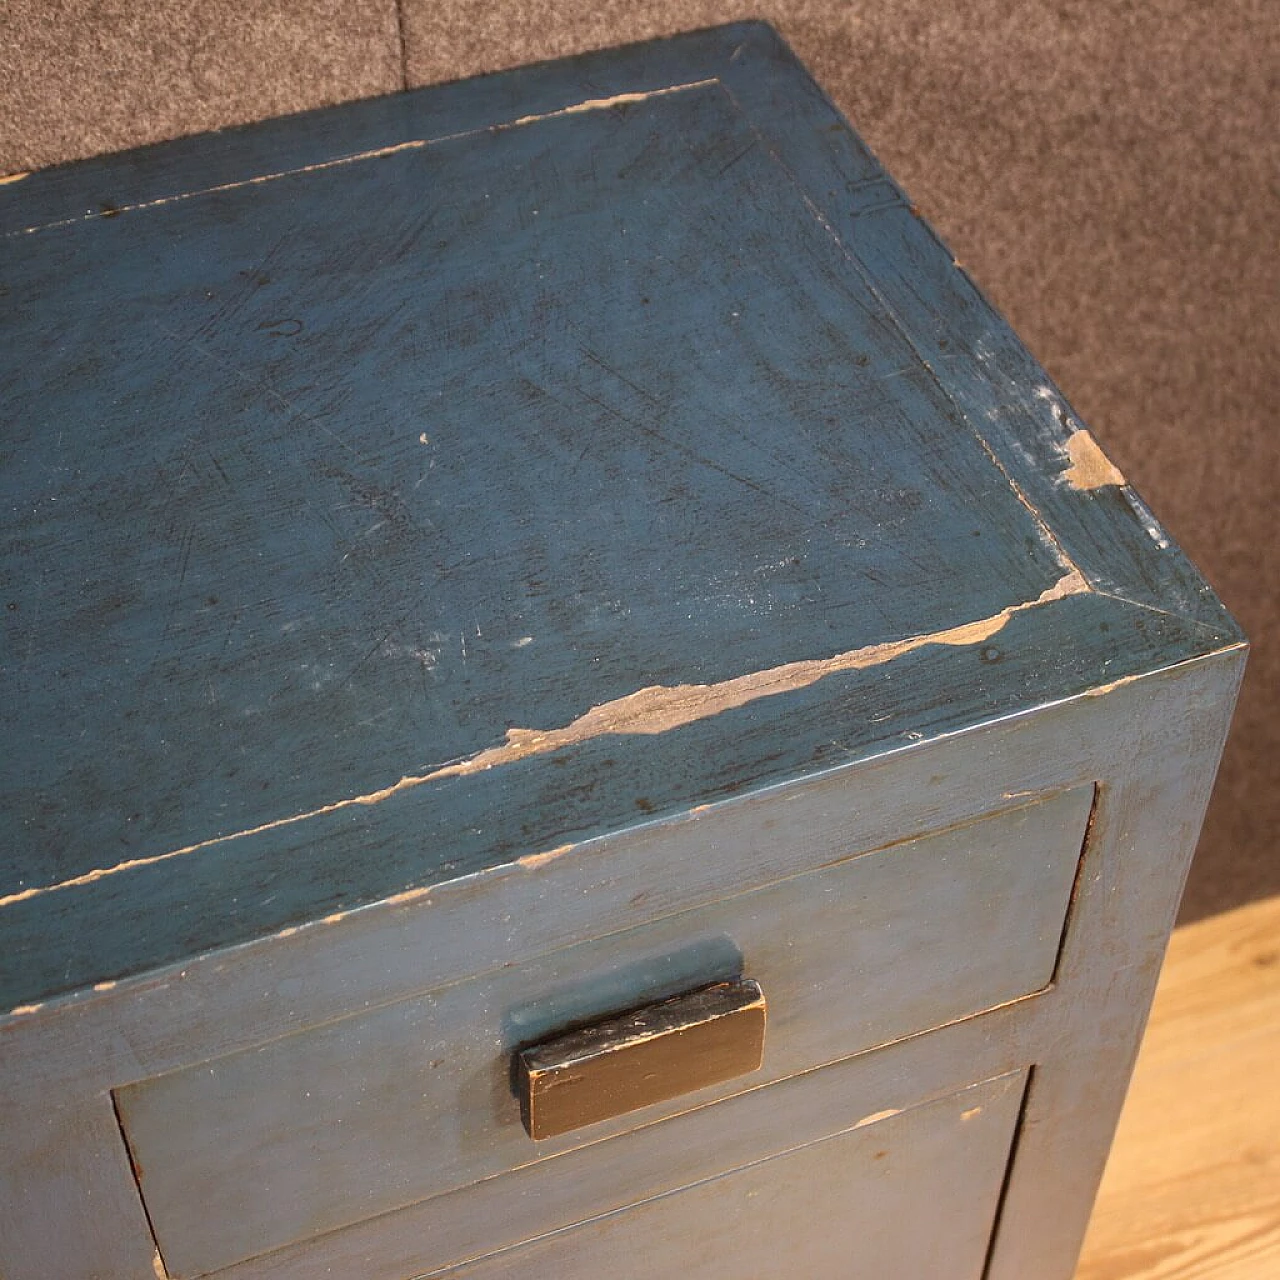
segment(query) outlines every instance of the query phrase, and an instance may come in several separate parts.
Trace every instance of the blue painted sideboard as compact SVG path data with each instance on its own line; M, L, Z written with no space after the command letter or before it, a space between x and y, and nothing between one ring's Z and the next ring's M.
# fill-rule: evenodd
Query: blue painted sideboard
M0 186L0 377L3 599L0 919L0 1275L9 1280L660 1276L1069 1280L1112 1133L1244 667L1241 633L1044 373L768 25L745 23L161 145L21 177ZM540 1130L541 1087L572 1118Z

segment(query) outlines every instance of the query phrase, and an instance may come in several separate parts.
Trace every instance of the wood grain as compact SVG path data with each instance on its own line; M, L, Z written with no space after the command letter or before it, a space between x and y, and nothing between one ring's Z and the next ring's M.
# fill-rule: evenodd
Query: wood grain
M1280 1275L1280 958L1280 896L1180 929L1173 936L1145 1041L1084 1248L1077 1280L1257 1280Z

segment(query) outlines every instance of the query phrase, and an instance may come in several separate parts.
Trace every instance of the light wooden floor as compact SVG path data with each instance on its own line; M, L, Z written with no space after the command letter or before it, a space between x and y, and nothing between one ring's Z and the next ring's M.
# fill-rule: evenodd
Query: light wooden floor
M1280 896L1175 931L1128 1101L1085 1245L1077 1280L1280 1280Z

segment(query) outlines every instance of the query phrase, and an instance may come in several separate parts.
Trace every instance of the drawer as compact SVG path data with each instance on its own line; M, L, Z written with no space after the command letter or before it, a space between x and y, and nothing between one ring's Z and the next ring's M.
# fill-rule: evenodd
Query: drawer
M1052 979L1093 796L1089 786L1056 793L968 824L850 856L768 884L741 886L713 904L672 914L407 999L116 1090L116 1105L161 1254L171 1277L202 1275L688 1110L971 1015L1043 989ZM763 1064L753 1073L538 1143L526 1134L514 1092L512 1057L518 1048L615 1012L741 974L762 984L769 1008ZM491 949L501 961L502 938Z

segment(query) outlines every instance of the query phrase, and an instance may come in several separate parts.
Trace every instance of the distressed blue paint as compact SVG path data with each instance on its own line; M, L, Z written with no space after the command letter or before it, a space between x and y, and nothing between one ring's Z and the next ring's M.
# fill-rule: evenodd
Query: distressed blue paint
M1159 547L1119 489L1079 493L1061 483L1070 410L772 33L751 23L71 166L0 189L0 403L3 407L2 897L320 809L498 745L510 726L550 730L644 686L715 681L961 625L1034 600L1076 563L1096 590L1014 615L990 644L927 648L652 736L614 735L0 906L0 1009L43 999L644 820L1026 709L1235 643L1239 632L1175 548ZM643 101L511 123L617 93L650 93Z

